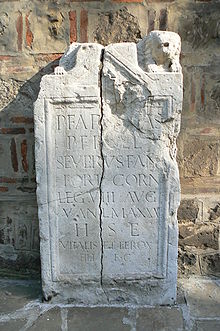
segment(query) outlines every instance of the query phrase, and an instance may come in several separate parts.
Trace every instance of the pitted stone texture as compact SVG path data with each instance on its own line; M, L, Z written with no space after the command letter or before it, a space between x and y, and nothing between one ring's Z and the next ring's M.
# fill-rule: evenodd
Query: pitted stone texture
M139 53L139 64L145 71L152 72L181 72L182 70L179 61L180 52L181 48L181 41L179 35L173 32L161 31L152 31L149 35L145 37L140 41L138 45Z
M101 106L99 82L99 69L102 50L102 46L97 44L73 44L63 57L56 75L45 76L42 81L40 94L35 105L36 157L36 168L38 187L37 191L39 212L41 245L42 275L44 296L47 300L54 296L58 298L71 298L72 302L81 302L86 301L97 302L96 296L100 296L94 288L87 297L87 286L100 285L101 263L100 218L99 214L100 192L99 188L102 174L100 150L100 130ZM85 290L81 292L81 286L85 286Z
M139 66L140 50L135 43L113 44L105 48L97 44L72 44L62 58L54 75L44 77L41 84L41 90L35 106L36 164L41 245L42 272L44 297L55 301L64 300L69 303L98 304L135 304L139 305L152 304L173 304L176 295L177 255L177 221L176 216L180 198L179 178L176 160L176 138L179 132L182 103L182 73L165 72L153 73L146 72Z
M136 44L121 44L111 45L105 48L102 85L103 95L103 103L102 138L103 146L102 153L104 160L104 172L101 187L103 197L102 206L103 250L103 286L108 294L110 302L115 301L123 303L128 301L137 304L173 303L176 295L177 243L177 225L176 214L180 198L178 168L175 160L176 152L176 138L179 131L181 109L182 105L182 74L165 73L145 73L138 65Z
M62 330L61 326L62 324L60 308L56 307L52 309L50 309L47 313L46 311L43 315L39 316L38 320L33 323L33 325L27 330L34 331L40 331L38 330L44 331L51 330L58 331Z

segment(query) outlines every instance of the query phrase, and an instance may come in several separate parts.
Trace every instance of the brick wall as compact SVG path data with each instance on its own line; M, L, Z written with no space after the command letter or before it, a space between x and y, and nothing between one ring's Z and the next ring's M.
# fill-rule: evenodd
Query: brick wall
M1 273L38 276L40 270L37 210L35 188L33 113L33 104L37 97L41 77L45 74L51 73L68 45L72 42L99 42L105 45L112 42L135 41L154 29L169 30L179 33L182 39L182 50L181 59L184 76L184 102L181 132L178 142L178 158L182 188L182 202L178 214L180 226L180 247L179 268L181 274L196 273L207 275L220 275L219 234L220 206L220 88L219 66L220 62L220 4L218 0L189 1L185 0L145 0L114 0L86 1L66 0L42 1L12 0L4 1L0 0L0 157L0 261Z

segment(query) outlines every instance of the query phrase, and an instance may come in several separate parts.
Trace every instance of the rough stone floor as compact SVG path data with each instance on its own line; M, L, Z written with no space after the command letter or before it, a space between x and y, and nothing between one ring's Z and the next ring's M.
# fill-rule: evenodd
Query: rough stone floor
M0 331L24 331L28 330L51 331L61 330L62 331L171 331L220 331L220 279L212 278L191 277L179 280L177 305L173 307L166 306L160 307L153 307L149 306L138 308L133 306L124 308L120 307L81 307L70 305L54 305L42 303L40 281L32 281L0 279Z

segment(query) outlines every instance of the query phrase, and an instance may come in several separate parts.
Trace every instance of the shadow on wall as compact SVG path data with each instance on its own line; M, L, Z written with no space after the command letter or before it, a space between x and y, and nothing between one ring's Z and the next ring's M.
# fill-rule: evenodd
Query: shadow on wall
M35 278L40 276L39 237L39 233L36 196L35 190L36 190L34 155L34 125L33 116L34 102L36 101L40 88L40 83L42 76L52 73L54 68L58 65L58 59L50 63L22 85L22 82L13 79L5 80L0 80L2 91L0 119L0 162L1 166L0 173L0 208L1 212L0 217L0 276L9 276L22 278L27 276ZM15 99L8 104L8 99L12 99L16 95Z

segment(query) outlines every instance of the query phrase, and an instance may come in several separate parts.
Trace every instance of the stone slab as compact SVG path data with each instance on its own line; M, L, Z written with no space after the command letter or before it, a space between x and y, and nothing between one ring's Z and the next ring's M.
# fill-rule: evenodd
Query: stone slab
M139 309L138 312L136 326L136 331L144 331L148 330L163 331L182 331L184 330L184 326L182 312L180 309L172 307L157 307L155 308L147 308Z
M104 55L103 78L103 101L102 138L103 146L102 153L104 160L104 172L101 187L103 195L108 195L110 199L105 199L102 204L103 234L103 285L111 301L126 302L131 301L137 304L173 303L176 296L176 261L177 235L176 212L179 202L179 187L178 170L175 158L176 149L175 142L179 129L182 100L182 76L178 73L170 73L154 69L154 73L144 72L139 65L136 45L131 43L106 46ZM138 51L144 53L144 45ZM118 289L115 285L111 290L112 285L119 284Z
M5 331L11 331L20 330L24 329L26 322L26 320L11 320L13 321L5 322L0 322L0 330Z
M61 66L56 69L56 74L52 76L45 76L42 81L40 94L35 107L36 155L36 167L38 187L37 191L39 211L41 244L42 274L44 295L46 299L52 298L53 293L60 293L61 296L69 298L69 290L68 283L78 285L83 283L100 284L101 262L101 248L99 216L100 192L99 188L102 170L100 164L100 128L99 123L101 115L101 107L99 83L99 70L102 46L94 44L81 45L73 43L60 61Z
M38 330L45 331L49 331L51 330L58 331L62 330L62 326L61 313L59 308L58 307L54 307L56 308L51 309L43 314L39 316L39 317L28 329L28 330L35 331L40 331Z
M128 313L126 309L114 308L74 308L76 309L69 310L67 320L68 330L85 331L110 331L114 330L121 331L130 331L130 326L125 324Z
M179 285L183 290L185 292L185 296L191 315L196 318L220 318L220 283L219 279L209 279L198 277L192 277L186 280L182 279Z
M12 312L20 309L31 301L37 298L41 298L41 285L39 281L29 281L0 279L0 314L12 313Z
M182 75L179 63L180 39L175 33L154 31L137 45L133 43L112 44L104 48L98 44L72 44L61 59L54 75L43 76L40 92L35 105L35 143L38 209L40 226L42 275L44 299L48 300L82 304L133 304L138 305L171 304L175 302L176 294L177 260L177 210L180 198L180 190L178 169L176 161L176 140L180 127L180 117L182 106Z
M220 320L205 320L203 321L196 321L195 325L192 331L215 331L220 330Z

